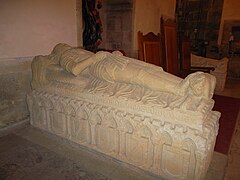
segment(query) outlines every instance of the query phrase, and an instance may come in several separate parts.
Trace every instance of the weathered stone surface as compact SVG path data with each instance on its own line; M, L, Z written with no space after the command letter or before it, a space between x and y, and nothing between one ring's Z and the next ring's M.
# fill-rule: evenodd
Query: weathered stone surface
M0 85L1 83L0 90L0 114L1 118L0 123L0 128L25 119L28 118L29 114L26 101L26 94L30 92L31 88L30 86L31 78L31 70L30 66L32 58L30 57L28 58L24 58L4 59L0 60Z
M166 179L204 179L212 157L213 150L218 130L218 121L220 114L211 110L214 103L212 97L215 85L215 80L213 76L203 73L195 73L184 79L179 78L165 72L159 67L123 56L117 52L112 53L102 52L87 55L80 49L63 50L66 45L56 45L52 54L41 58L36 57L33 62L33 90L28 97L28 102L32 125L65 138L142 169L158 175ZM63 60L69 63L59 64Z

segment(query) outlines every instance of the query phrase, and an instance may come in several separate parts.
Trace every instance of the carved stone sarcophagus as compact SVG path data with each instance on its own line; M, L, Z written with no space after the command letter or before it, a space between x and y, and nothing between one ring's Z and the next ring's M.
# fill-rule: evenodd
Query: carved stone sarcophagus
M124 57L118 52L111 53L101 52L95 54L63 44L58 44L49 56L36 56L32 63L33 77L32 85L33 89L32 93L28 95L28 102L32 125L109 156L159 176L166 179L204 179L211 160L216 138L220 113L212 111L213 104L212 95L216 81L213 76L203 73L190 74L185 80L164 72L161 68L130 58Z

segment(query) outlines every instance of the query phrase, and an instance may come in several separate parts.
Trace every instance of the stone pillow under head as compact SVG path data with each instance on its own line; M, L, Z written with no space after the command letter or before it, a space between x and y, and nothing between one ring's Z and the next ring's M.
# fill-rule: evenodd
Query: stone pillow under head
M95 54L93 53L80 48L72 48L66 51L61 55L59 63L62 68L76 76L79 74L90 65L92 64L92 61L85 61L88 59L93 55ZM79 63L80 62L82 63Z

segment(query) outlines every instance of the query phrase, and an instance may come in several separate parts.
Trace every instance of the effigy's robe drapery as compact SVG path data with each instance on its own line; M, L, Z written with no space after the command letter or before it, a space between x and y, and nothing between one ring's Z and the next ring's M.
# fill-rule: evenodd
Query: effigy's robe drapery
M120 52L99 52L95 54L85 50L71 47L65 44L57 44L51 54L46 56L36 56L32 63L32 70L33 74L32 85L33 90L28 96L28 102L31 118L31 125L52 133L116 159L147 171L166 179L204 179L211 160L218 129L219 112L211 111L214 104L212 98L216 82L216 80L212 75L200 72L190 74L187 78L182 79L165 72L159 67L134 59L122 56Z

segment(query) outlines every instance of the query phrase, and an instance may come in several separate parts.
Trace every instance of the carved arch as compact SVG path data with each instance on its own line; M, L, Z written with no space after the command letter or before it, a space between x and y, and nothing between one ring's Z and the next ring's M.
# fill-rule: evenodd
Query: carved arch
M74 107L72 105L68 104L65 109L66 110L66 114L74 117L76 116L76 111Z
M111 113L110 113L106 115L102 120L101 124L104 126L116 129L117 128L117 124L115 119Z
M137 130L137 134L144 138L150 138L154 135L153 134L149 127L145 125L144 125Z

